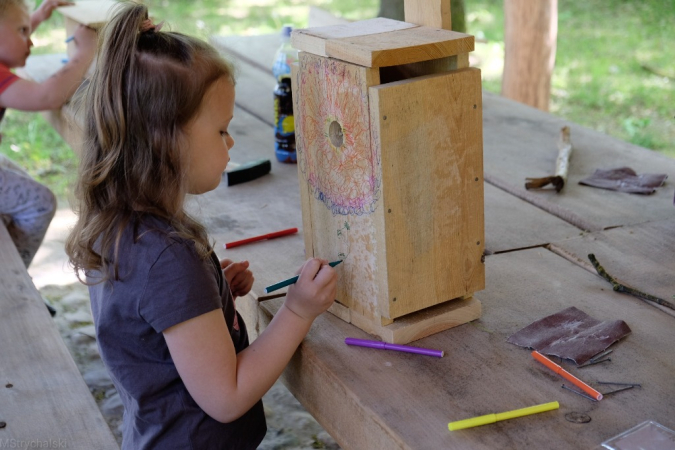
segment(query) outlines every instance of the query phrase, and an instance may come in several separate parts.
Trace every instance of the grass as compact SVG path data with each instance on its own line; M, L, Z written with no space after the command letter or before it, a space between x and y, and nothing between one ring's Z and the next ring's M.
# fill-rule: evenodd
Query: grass
M552 81L551 112L568 120L633 143L675 157L675 113L673 105L675 92L675 0L559 0L559 23L556 67ZM297 27L307 26L308 5L317 6L349 19L358 20L376 16L379 0L198 0L187 2L164 0L146 0L155 21L165 20L170 28L206 39L213 34L251 35L277 32L283 24L290 23ZM27 169L37 179L51 187L61 198L65 196L76 172L76 158L48 123L39 114L8 111L2 126L4 137L0 150ZM468 32L488 40L488 44L478 44L476 52L481 60L484 89L494 92L500 92L503 51L503 0L465 0ZM65 51L62 20L56 12L53 18L34 33L35 54Z

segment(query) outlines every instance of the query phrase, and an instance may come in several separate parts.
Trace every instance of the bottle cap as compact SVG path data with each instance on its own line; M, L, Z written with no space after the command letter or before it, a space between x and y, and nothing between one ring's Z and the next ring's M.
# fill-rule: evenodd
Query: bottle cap
M292 25L283 25L281 33L282 37L289 38L290 38L291 34L291 33L293 29Z

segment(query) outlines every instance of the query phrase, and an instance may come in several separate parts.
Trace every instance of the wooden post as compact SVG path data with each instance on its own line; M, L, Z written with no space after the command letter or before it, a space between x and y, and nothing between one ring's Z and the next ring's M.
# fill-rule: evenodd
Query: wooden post
M505 18L505 56L501 95L537 108L544 111L548 111L549 105L551 77L555 62L557 33L557 0L504 0Z
M405 0L405 22L412 23L419 25L436 28L451 30L451 0Z

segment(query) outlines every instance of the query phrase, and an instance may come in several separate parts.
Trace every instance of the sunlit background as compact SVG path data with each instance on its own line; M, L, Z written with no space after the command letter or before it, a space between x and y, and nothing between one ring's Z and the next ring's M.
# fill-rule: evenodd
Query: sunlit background
M650 149L675 157L675 0L559 0L559 22L557 59L552 81L551 113L568 120ZM205 0L189 1L146 0L151 13L157 22L164 20L170 29L207 39L213 35L250 35L277 33L284 23L306 28L310 6L318 7L351 21L376 17L380 0ZM2 125L3 139L0 152L7 154L63 197L75 173L76 161L72 152L39 114L10 111ZM497 93L500 91L504 44L503 0L465 0L467 32L486 42L478 42L471 62L482 69L484 89ZM56 12L52 18L34 33L35 54L65 52L63 18Z

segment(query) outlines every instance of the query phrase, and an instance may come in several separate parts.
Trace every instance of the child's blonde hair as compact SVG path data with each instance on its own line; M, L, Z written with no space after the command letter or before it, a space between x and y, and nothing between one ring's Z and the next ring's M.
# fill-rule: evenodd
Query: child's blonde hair
M97 67L87 89L85 101L85 141L76 190L78 221L66 244L71 263L78 273L96 270L101 272L102 279L118 278L118 247L123 231L131 221L147 216L159 217L172 225L178 235L194 241L202 257L207 257L211 251L205 228L184 211L182 201L186 195L184 146L184 128L197 113L205 93L214 82L223 77L235 84L232 66L220 57L214 48L202 41L179 33L160 31L148 26L148 9L140 4L125 2L103 32L104 36L99 48Z
M7 11L15 7L19 7L23 8L27 11L29 11L29 6L25 0L0 0L0 19L2 19Z

